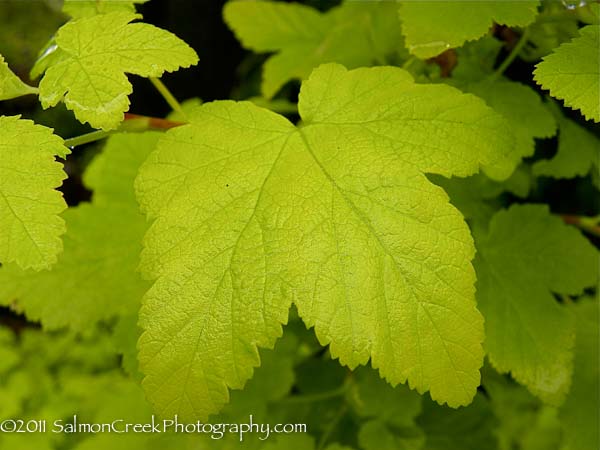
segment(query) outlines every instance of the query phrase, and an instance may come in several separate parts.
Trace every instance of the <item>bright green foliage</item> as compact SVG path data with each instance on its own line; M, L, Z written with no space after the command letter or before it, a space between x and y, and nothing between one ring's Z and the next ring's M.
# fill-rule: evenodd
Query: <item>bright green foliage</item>
M102 154L94 160L86 175L86 183L94 193L92 204L83 204L67 210L63 216L67 223L68 231L64 238L64 252L52 270L42 272L24 271L15 265L10 265L0 268L0 304L7 304L18 298L18 304L31 320L40 320L45 328L52 329L68 326L76 330L87 330L94 322L121 314L136 313L141 298L148 286L136 273L142 238L146 230L146 222L143 216L139 213L133 190L133 181L141 164L154 147L158 137L157 132L133 135L116 135L110 138Z
M416 86L406 72L395 67L349 70L331 63L320 67L302 87L299 109L304 125L298 129L282 117L248 103L218 102L204 105L188 116L192 124L168 131L142 169L136 184L142 206L155 221L146 236L141 269L158 280L147 295L141 313L140 359L146 393L161 415L178 413L183 417L202 417L219 410L227 400L227 387L241 388L259 362L255 346L271 347L279 335L292 301L297 305L301 317L340 362L353 368L369 360L391 384L406 382L421 392L429 389L434 399L455 406L469 403L479 382L478 370L482 361L482 320L474 305L473 245L461 215L449 204L445 193L425 179L423 172L467 175L502 159L512 144L503 120L479 100L444 85Z
M60 29L56 36L56 47L52 59L46 61L48 67L40 84L40 99L44 108L54 106L62 100L81 122L87 122L95 128L115 129L123 119L123 114L129 107L128 95L133 91L125 72L146 77L159 77L165 72L171 72L183 67L189 67L198 61L196 53L185 43L169 32L144 23L128 23L140 17L132 13L113 12L69 22Z
M399 23L396 12L396 5L392 2L348 2L325 13L321 13L309 7L294 3L289 4L269 1L246 2L238 1L227 3L224 9L225 20L245 47L258 52L278 52L265 63L263 70L263 80L261 90L265 97L270 98L278 92L285 83L293 79L306 79L314 67L326 62L338 62L349 68L371 65L375 63L384 64L387 57L399 51L403 47Z
M556 107L552 107L557 117L559 128L558 150L555 156L549 160L541 160L536 162L533 166L533 173L538 176L550 176L556 178L570 178L578 176L586 176L591 170L598 171L600 152L600 140L594 134L575 122L563 116L561 112Z
M37 89L22 82L9 68L2 55L0 55L0 101L16 98L25 95L37 93Z
M49 267L56 262L57 256L62 250L61 236L65 231L64 221L58 216L66 207L61 194L55 190L62 182L65 177L61 164L55 160L56 156L64 157L69 153L61 138L53 134L51 129L37 125L30 121L14 117L0 116L0 263L16 262L20 267L40 270Z
M75 19L113 12L126 12L130 13L135 12L135 5L145 3L149 0L64 0L63 11L70 16Z
M564 100L565 105L578 110L589 120L600 122L600 25L590 25L580 29L580 36L567 43L563 44L552 53L544 58L542 62L538 64L534 72L535 81L549 91L553 97Z
M472 1L450 1L446 2L414 1L401 1L400 16L402 23L402 32L405 38L407 47L411 53L421 58L429 58L437 55L450 48L459 47L467 41L477 39L485 34L495 21L502 25L523 27L534 21L539 4L539 0L498 0L484 1L476 0Z
M598 299L584 299L572 308L576 317L576 339L573 378L571 390L560 412L561 419L564 423L566 445L564 450L580 450L600 448L600 438L598 432L598 424L600 420L600 415L598 407L598 399L600 395L600 347Z
M586 287L594 285L598 272L598 252L577 230L565 225L559 218L549 214L547 207L539 205L512 206L512 207L495 215L490 224L489 233L476 239L478 252L475 266L477 271L477 301L485 319L486 338L485 345L491 363L500 372L511 372L512 376L545 401L559 404L570 386L573 337L573 324L568 311L555 300L551 293L577 295Z
M524 157L533 155L535 148L535 138L551 138L556 132L556 122L552 114L543 103L539 95L529 87L519 83L502 79L493 81L482 81L461 86L466 92L470 92L485 100L488 105L505 117L510 124L516 139L515 151L512 155L516 164Z

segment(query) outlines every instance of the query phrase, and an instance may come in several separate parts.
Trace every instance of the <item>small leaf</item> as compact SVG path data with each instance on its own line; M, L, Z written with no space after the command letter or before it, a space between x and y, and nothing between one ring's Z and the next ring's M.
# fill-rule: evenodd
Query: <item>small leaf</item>
M600 25L590 25L580 29L580 36L567 43L561 45L551 54L545 57L536 67L534 74L535 81L550 92L553 97L563 100L566 106L580 110L586 119L600 122L600 71Z
M140 16L128 13L114 12L69 22L59 30L56 37L57 56L45 61L48 67L40 84L40 99L44 108L54 106L62 100L81 122L89 122L94 128L113 129L118 126L129 106L128 96L133 89L125 74L129 73L145 77L159 77L165 72L169 72L198 63L197 55L188 45L169 32L144 23L128 23Z
M540 1L536 0L500 0L482 1L447 1L441 2L419 1L401 1L400 16L402 23L402 32L405 37L407 47L411 53L423 59L433 57L450 48L459 47L467 41L478 39L488 31L494 22L501 25L525 27L534 21Z
M516 205L495 215L490 225L489 234L476 238L478 253L475 264L478 276L477 289L478 304L485 317L486 338L485 347L493 366L502 373L511 372L512 376L545 401L557 404L563 399L570 385L573 338L573 325L570 313L553 298L552 293L575 295L596 282L598 269L598 254L594 247L575 229L564 224L560 218L551 215L544 205Z
M64 221L58 215L67 207L62 194L55 190L66 177L61 164L56 161L56 156L64 157L69 153L61 138L53 134L51 129L37 125L30 121L14 117L0 116L0 263L16 262L20 267L37 270L46 269L56 262L57 256L62 250L62 243L60 237L65 231Z
M12 72L5 61L2 55L0 55L0 101L11 99L30 94L37 94L37 89L28 85L21 81L19 77Z

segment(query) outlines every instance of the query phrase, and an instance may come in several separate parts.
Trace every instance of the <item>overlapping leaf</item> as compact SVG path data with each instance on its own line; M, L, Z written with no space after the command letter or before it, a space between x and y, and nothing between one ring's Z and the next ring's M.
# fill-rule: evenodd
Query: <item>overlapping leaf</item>
M371 65L376 62L380 64L386 62L386 57L402 48L400 30L394 2L348 2L325 13L321 13L309 7L294 3L290 4L268 1L245 2L237 1L226 4L224 11L225 20L245 47L258 52L279 52L267 60L264 66L262 88L264 96L270 99L287 82L293 79L306 79L313 68L322 63L337 62L351 68Z
M140 359L147 396L161 414L197 418L218 411L227 400L227 387L241 388L259 362L256 347L271 347L279 335L293 300L307 326L315 327L318 338L342 364L354 367L369 360L392 385L408 381L411 387L454 406L469 403L480 380L482 320L474 305L474 274L470 262L474 251L467 226L442 191L427 180L422 172L468 175L482 166L497 175L507 176L513 168L505 160L513 144L504 120L476 98L444 85L417 86L405 70L387 67L348 71L335 63L319 67L302 87L299 109L304 125L299 129L280 116L247 103L217 102L203 105L190 115L191 124L166 133L142 169L137 181L138 199L154 222L145 239L141 269L158 280L146 296L141 313Z
M549 214L547 207L535 205L522 205L497 213L492 220L488 235L476 238L478 256L476 260L478 304L485 318L486 338L485 347L493 366L501 372L511 372L513 377L547 402L560 403L570 386L573 337L573 324L569 312L555 300L552 294L579 294L586 287L594 285L598 272L598 252L576 229L568 227L559 218Z
M145 3L149 0L64 0L62 11L75 19L113 12L126 12L130 13L135 12L135 5Z
M33 124L33 122L15 117L0 116L0 263L16 262L20 267L37 270L48 268L56 262L57 256L62 250L62 243L60 237L65 231L64 221L58 216L66 207L63 197L55 188L59 187L66 176L60 163L56 161L56 156L65 157L69 152L61 138L53 134L51 129Z
M585 176L593 170L598 171L600 156L600 140L594 134L575 122L563 116L557 107L552 106L558 121L559 129L558 149L556 155L552 158L548 160L538 160L533 166L533 174L540 176L548 176L558 178L570 178L578 176Z
M143 216L139 213L133 190L133 181L139 167L153 148L158 138L157 132L131 135L116 135L110 138L104 151L92 164L86 174L86 184L94 191L93 204L82 204L66 211L63 216L69 228L64 238L65 250L52 270L38 273L22 270L15 265L8 264L0 268L0 304L6 304L15 299L31 320L40 320L46 329L54 329L66 326L82 331L89 328L94 322L121 314L136 313L141 298L148 286L140 278L137 269L142 238L146 230L146 222Z
M543 58L542 62L537 65L534 74L535 81L549 91L552 96L564 101L565 105L578 110L589 120L600 121L600 58L600 25L590 25L580 29L580 36L567 43L561 45L551 54Z
M599 313L597 299L593 300L586 298L572 308L576 317L576 339L573 378L572 386L568 396L560 411L560 417L564 424L566 446L565 450L579 450L599 448L600 444L600 438L598 432L598 424L600 420L598 405L598 399L600 395L600 357Z
M2 55L0 55L0 100L7 100L29 94L33 94L37 93L37 89L26 84L11 71L4 59Z
M482 1L447 1L442 2L420 1L401 1L400 16L402 23L402 32L405 37L407 46L411 53L421 58L429 58L437 55L450 48L458 47L467 41L477 39L485 34L494 22L503 25L524 27L534 21L540 1L536 0L502 0Z
M129 22L141 16L125 12L113 12L72 21L63 26L56 35L56 47L51 49L40 70L45 69L45 74L40 84L40 100L45 108L54 106L62 100L81 122L89 122L94 128L115 129L123 119L123 114L129 107L128 95L133 91L125 73L148 77L159 77L165 72L169 72L195 64L198 60L196 53L189 46L172 34L148 24Z

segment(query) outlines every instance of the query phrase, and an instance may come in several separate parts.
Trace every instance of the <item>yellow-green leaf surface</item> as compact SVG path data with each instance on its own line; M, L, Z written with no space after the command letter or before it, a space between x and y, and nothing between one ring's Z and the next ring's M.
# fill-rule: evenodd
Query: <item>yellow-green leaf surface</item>
M66 177L61 164L56 161L56 156L64 157L69 153L61 138L53 134L51 129L37 125L30 121L14 117L0 116L0 263L16 262L20 267L38 270L48 268L56 262L57 256L62 250L62 243L60 237L65 231L64 221L58 215L67 207L62 194L55 190Z
M321 13L310 7L295 3L285 3L266 1L235 1L227 3L224 9L224 19L244 46L257 52L278 52L267 60L263 69L262 91L265 97L270 98L278 92L285 83L293 79L306 79L314 68L322 63L337 62L351 68L385 63L386 57L402 48L402 41L395 2L348 2L325 13Z
M400 8L400 18L402 22L402 31L409 51L420 58L428 58L433 57L450 48L458 47L468 41L477 39L487 33L494 22L503 25L524 27L533 22L537 14L537 9L540 3L538 0L480 0L468 1L402 1Z
M25 271L13 264L8 264L0 268L0 304L8 304L16 300L19 309L24 311L29 319L42 322L45 329L55 329L67 326L78 331L89 329L95 322L122 314L136 313L141 299L148 286L137 272L142 239L147 227L145 218L139 211L134 195L133 182L139 167L156 144L159 133L129 134L112 135L103 151L92 163L85 175L86 186L94 191L92 204L84 203L69 209L62 216L67 224L67 232L64 237L64 253L60 255L58 262L50 271L39 272Z
M33 94L37 93L37 89L28 85L21 81L19 77L11 71L2 55L0 55L0 101L11 99L30 94Z
M580 110L586 119L600 122L600 25L590 25L581 29L580 36L567 43L561 45L551 54L543 58L542 62L538 64L534 72L534 80L550 93L553 97L563 100L566 106Z
M128 95L133 91L125 73L148 77L159 77L165 72L171 72L197 63L198 59L195 51L174 35L166 31L144 23L129 23L141 16L124 12L113 12L72 21L63 26L56 35L57 57L48 61L48 67L40 84L40 99L44 108L54 106L62 100L81 122L87 122L95 128L113 129L118 126L129 106Z
M577 230L564 224L560 218L550 214L546 206L539 205L517 205L496 214L490 223L489 234L476 239L478 254L475 265L477 272L477 301L485 319L486 337L485 346L491 363L500 372L511 372L512 376L545 401L559 404L570 386L573 337L573 323L569 311L555 300L552 293L574 295L595 284L598 274L598 252Z
M474 249L468 228L441 188L429 183L423 172L468 175L493 163L507 176L501 160L513 144L504 120L480 100L446 85L417 85L405 70L389 67L351 70L334 63L320 66L302 86L299 107L303 125L298 128L279 115L245 102L224 101L205 104L189 114L190 124L167 132L141 170L137 182L138 199L154 222L146 236L141 269L157 281L145 297L140 322L145 331L139 342L141 368L148 397L162 415L178 414L189 420L217 412L228 399L227 387L241 388L259 362L257 347L273 347L293 301L306 325L314 328L322 345L329 344L332 356L351 368L370 362L393 385L407 381L414 390L429 391L435 400L457 406L470 403L478 384L482 357L483 323L474 301L475 274L470 262Z
M135 12L135 5L145 3L150 0L64 0L62 11L75 19L113 12Z
M582 450L600 448L600 436L598 432L598 425L600 418L598 404L600 396L600 330L598 300L585 298L571 308L576 316L576 339L572 387L566 400L560 411L561 420L564 421L565 450Z
M557 154L552 158L548 160L539 160L535 162L532 169L534 174L538 176L547 176L557 178L571 178L579 176L584 176L594 169L597 171L600 164L600 139L590 131L573 121L563 116L558 108L554 108L556 113L559 127L558 144Z

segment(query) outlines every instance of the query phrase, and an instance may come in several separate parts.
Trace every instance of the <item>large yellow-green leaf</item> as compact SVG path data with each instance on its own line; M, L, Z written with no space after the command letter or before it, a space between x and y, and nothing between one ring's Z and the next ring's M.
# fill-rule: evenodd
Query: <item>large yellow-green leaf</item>
M64 157L69 153L61 138L53 134L51 129L37 125L30 121L14 117L0 116L0 263L16 262L19 266L36 270L48 268L56 262L57 256L62 250L62 243L60 237L65 231L64 221L58 216L66 207L62 194L55 190L66 177L61 164L56 161L56 156Z
M301 89L299 108L303 126L295 127L283 117L246 102L223 101L205 104L189 114L190 124L167 132L142 168L136 182L139 201L154 223L146 235L141 267L146 274L158 279L145 297L140 322L145 331L140 340L140 362L147 396L161 414L196 419L218 411L228 398L228 387L241 388L259 362L257 347L273 347L293 301L306 325L314 328L322 345L329 344L332 356L352 368L370 361L392 385L406 382L420 392L429 391L435 400L457 406L469 403L477 389L482 358L483 323L474 301L473 242L461 214L449 204L445 191L429 182L423 172L468 175L483 167L497 175L507 176L513 169L505 160L514 143L504 120L480 100L445 85L417 85L406 71L389 67L349 70L334 63L317 68Z
M45 73L39 87L41 104L47 108L64 101L67 108L73 110L77 119L96 128L113 129L118 126L129 106L128 96L133 89L125 73L148 77L159 77L165 72L171 72L197 63L198 59L195 51L174 35L166 31L144 23L129 23L141 16L125 12L113 12L72 21L63 26L56 35L56 46L50 54L56 56L46 59Z

